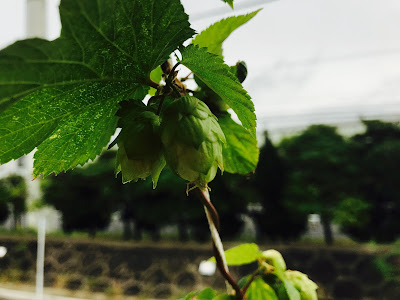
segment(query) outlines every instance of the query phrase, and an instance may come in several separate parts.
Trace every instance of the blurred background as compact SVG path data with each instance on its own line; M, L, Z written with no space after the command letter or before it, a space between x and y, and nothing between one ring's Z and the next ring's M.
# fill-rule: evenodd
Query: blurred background
M224 58L230 66L241 60L246 62L249 74L243 84L255 102L260 153L260 160L256 173L245 176L226 174L219 176L210 184L213 201L221 216L223 240L235 245L241 242L256 242L266 249L273 247L283 252L289 267L303 271L319 284L320 299L400 299L400 127L400 38L400 3L396 0L295 0L236 0L234 12L222 1L210 0L196 1L182 0L193 28L199 32L222 18L263 9L254 19L234 32L224 44ZM197 268L200 259L208 257L209 232L200 202L193 195L185 196L185 183L167 171L163 172L157 190L152 190L149 180L122 186L120 178L114 179L114 151L108 151L91 164L58 176L32 180L32 153L0 167L0 243L7 246L8 254L0 260L0 288L22 284L28 290L35 277L35 236L39 219L46 219L48 238L45 263L45 285L62 294L91 299L110 297L125 299L139 295L156 298L167 298L209 284L221 286L217 278L198 275ZM58 37L61 29L58 12L59 0L0 0L0 49L20 39L37 36L52 40ZM170 257L178 254L186 263L183 269L181 261L174 264ZM145 282L158 283L155 293ZM234 270L239 276L243 270ZM178 268L180 272L168 273Z

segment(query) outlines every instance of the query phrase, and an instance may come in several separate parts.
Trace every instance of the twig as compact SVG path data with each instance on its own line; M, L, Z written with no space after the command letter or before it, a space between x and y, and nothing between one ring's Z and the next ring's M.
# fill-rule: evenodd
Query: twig
M218 215L215 209L212 205L210 199L209 193L207 189L202 189L198 188L202 200L209 225L210 230L213 242L213 248L218 268L225 279L227 285L228 293L233 294L234 289L236 294L237 299L243 299L243 295L241 289L233 278L229 273L228 265L227 264L224 251L222 242L216 224L214 220L219 220Z
M158 90L159 86L160 85L149 78L148 79L147 84L157 90Z
M245 285L242 289L242 294L245 295L247 290L248 289L250 285L259 274L259 269L256 270L256 271L252 273L250 278L246 283Z

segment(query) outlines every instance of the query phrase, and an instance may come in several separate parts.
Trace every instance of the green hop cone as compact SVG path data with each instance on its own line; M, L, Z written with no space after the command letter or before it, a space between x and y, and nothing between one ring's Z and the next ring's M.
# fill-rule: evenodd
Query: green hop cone
M116 140L118 147L116 172L122 171L122 179L124 183L131 181L138 181L138 179L144 179L151 175L153 182L153 186L155 189L160 174L166 163L162 151L162 146L159 134L160 121L158 116L152 112L148 111L144 111L136 115L130 122L125 120L125 127L123 127L120 134Z
M269 249L271 250L264 251L262 254L262 257L267 263L271 265L276 269L283 272L284 271L286 270L286 264L280 252L277 251L273 249Z
M287 270L285 273L286 278L293 284L296 289L300 292L301 300L316 300L318 299L316 291L318 287L313 281L309 279L307 275L298 271Z
M204 102L192 96L186 96L175 100L168 105L162 112L162 119L160 127L161 138L164 148L164 152L167 163L177 175L201 188L207 187L207 183L213 180L219 167L223 171L223 164L222 149L225 142L225 137L215 117Z

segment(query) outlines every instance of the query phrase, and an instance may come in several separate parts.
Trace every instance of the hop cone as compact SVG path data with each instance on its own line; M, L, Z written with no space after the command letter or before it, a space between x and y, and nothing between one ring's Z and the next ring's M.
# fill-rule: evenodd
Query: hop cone
M223 164L222 149L225 142L225 137L218 123L216 118L211 112L205 103L192 96L184 96L172 102L163 110L160 128L161 138L164 148L165 159L172 170L182 178L192 183L201 188L205 188L208 182L213 180L219 167L223 170Z
M117 155L117 172L122 171L122 179L124 183L131 181L136 181L139 179L144 179L151 175L153 180L153 188L157 183L160 174L165 165L165 160L162 153L162 146L159 134L159 129L160 121L157 115L149 111L145 111L136 116L127 126L122 128L121 132L116 141L119 147Z

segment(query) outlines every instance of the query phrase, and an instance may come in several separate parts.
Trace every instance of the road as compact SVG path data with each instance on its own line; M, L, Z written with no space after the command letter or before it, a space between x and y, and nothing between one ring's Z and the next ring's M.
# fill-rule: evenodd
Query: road
M10 289L0 288L0 300L53 300L87 300L89 299L75 298L58 296L50 295L44 295L43 299L38 299L35 294L35 293L32 292L15 290Z

